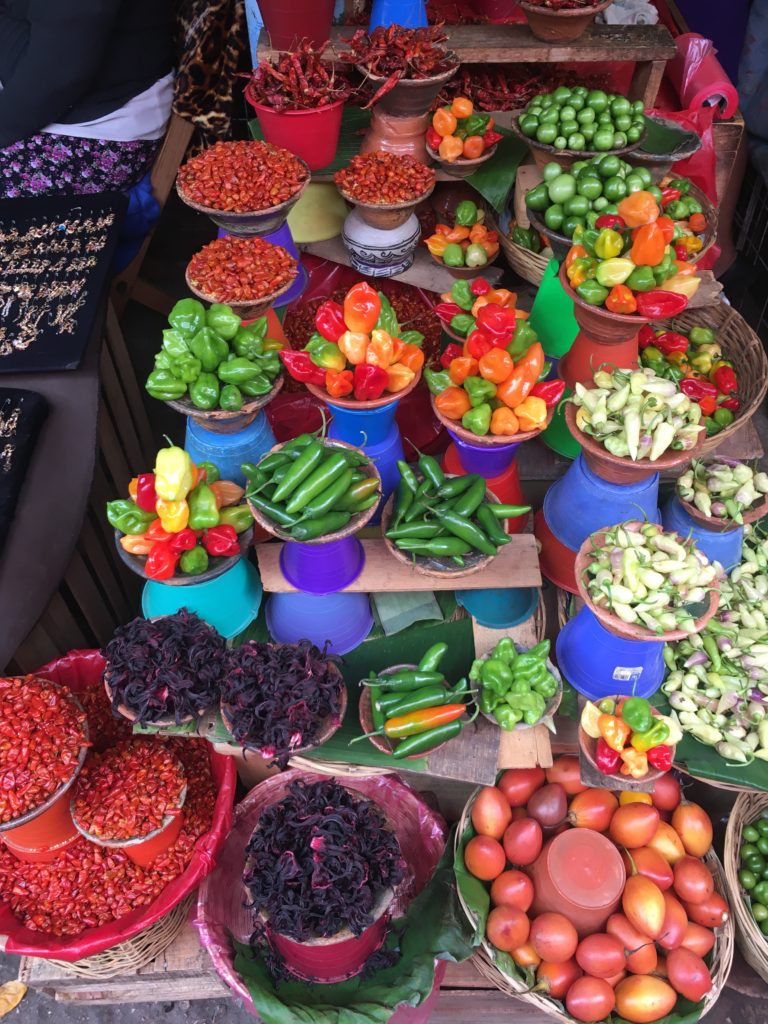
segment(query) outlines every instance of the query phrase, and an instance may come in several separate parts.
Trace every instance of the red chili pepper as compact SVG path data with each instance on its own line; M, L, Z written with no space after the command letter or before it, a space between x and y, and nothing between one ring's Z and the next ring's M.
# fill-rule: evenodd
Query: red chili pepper
M155 477L154 473L138 474L137 483L136 504L143 510L149 512L155 512L156 508L157 496L155 489Z
M679 189L668 187L661 189L661 204L664 208L672 202L681 199L681 193Z
M714 384L704 379L692 378L685 378L680 383L680 388L683 393L695 401L700 402L701 399L708 397L716 401L717 396L717 389Z
M687 337L676 332L670 331L665 331L658 335L655 335L653 343L663 354L667 355L673 352L686 352L689 346L689 342Z
M559 378L553 380L543 381L535 384L529 393L529 396L542 398L548 408L552 408L562 399L565 388L565 382Z
M671 747L664 745L657 745L647 751L646 755L649 765L659 770L666 771L670 770L673 764L672 751Z
M354 396L359 401L368 401L380 398L384 391L388 382L388 375L386 370L378 366L363 364L357 364L354 370Z
M626 228L626 224L621 216L614 214L602 214L595 222L595 228L599 230L605 228L609 228L620 232Z
M456 343L451 343L447 345L440 358L440 365L447 370L452 360L461 356L462 356L463 352L462 346Z
M308 178L307 168L288 150L262 142L249 141L220 141L188 160L178 171L177 182L179 191L185 198L201 205L221 211L245 213L258 211L273 207L292 198Z
M438 151L442 138L431 125L430 125L426 133L426 142L430 149L436 152Z
M599 770L604 774L608 775L615 774L618 770L621 763L621 756L619 752L612 749L603 738L599 738L596 743L595 756L595 762Z
M718 391L722 394L727 396L736 391L738 386L736 376L731 366L720 366L714 372L711 378Z
M203 546L210 557L228 557L239 553L239 545L236 532L233 526L227 524L223 524L204 531L202 541Z
M688 306L688 299L685 295L656 289L646 292L640 292L636 294L637 306L637 312L641 316L653 319L667 319L680 313Z
M170 543L159 541L154 544L147 557L144 569L146 577L153 580L163 580L171 578L174 574L181 554L172 550Z
M720 407L727 409L735 413L741 408L741 402L737 397L732 396L719 403Z
M643 325L638 333L638 338L639 346L641 350L651 345L654 345L656 341L656 334L652 327L648 325Z
M216 239L206 245L193 256L187 267L187 277L190 284L213 301L225 303L236 303L240 301L250 301L271 295L293 280L297 272L297 261L282 247L268 242L261 238L229 235Z
M716 398L709 396L705 396L697 400L698 404L699 405L703 416L711 416L715 411L717 407L717 403Z
M284 349L277 353L292 378L299 381L323 386L325 382L325 370L313 363L309 352Z
M197 543L197 538L199 531L195 531L188 527L172 535L171 534L170 545L171 550L180 553L194 548Z
M373 151L354 156L345 167L335 172L334 181L341 191L359 202L375 204L390 204L410 201L422 196L434 185L436 172L411 156L396 154L384 151Z
M478 310L476 318L477 325L493 346L504 347L511 341L515 331L516 321L515 310L508 307L503 307L493 303L487 303Z
M329 299L320 305L315 316L315 325L317 330L326 340L335 343L347 329L345 322L343 308L337 303Z
M472 357L478 360L494 347L486 335L480 329L474 329L468 336L465 345L467 353Z
M473 280L470 286L470 290L472 294L478 297L486 294L492 289L490 284L486 279L479 277Z
M489 148L503 139L503 135L489 128L486 131L482 137L485 148Z
M457 304L449 302L444 302L436 305L433 310L436 316L444 323L449 324L454 316L467 312Z
M675 259L683 261L688 261L691 255L685 245L679 242L674 245Z

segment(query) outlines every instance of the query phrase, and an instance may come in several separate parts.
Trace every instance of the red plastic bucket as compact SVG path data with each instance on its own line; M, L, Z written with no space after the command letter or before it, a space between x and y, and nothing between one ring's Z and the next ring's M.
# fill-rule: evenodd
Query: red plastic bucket
M313 47L317 48L329 40L335 0L258 0L258 6L273 48L280 50L293 50L302 39L308 39Z
M15 857L22 862L39 864L51 862L57 858L71 845L75 842L79 836L76 831L75 834L52 845L45 844L41 845L26 845L30 841L25 840L18 842L14 841L11 834L4 835L2 841Z
M184 819L183 811L174 816L167 826L159 833L143 842L132 845L128 845L123 848L128 858L135 864L141 867L149 867L159 855L167 851L176 841L181 831Z
M576 552L557 539L546 520L543 509L539 509L534 516L534 533L541 546L539 557L539 563L542 574L560 588L573 594L578 594L578 589L576 584L575 569Z
M333 161L338 144L344 103L343 99L317 109L278 112L264 105L256 103L251 104L256 111L266 142L287 149L305 161L311 170L323 169Z
M526 504L520 483L517 462L514 458L508 468L500 475L487 479L487 487L502 503L520 505ZM443 468L446 473L453 475L465 475L467 472L462 465L459 454L454 444L450 444L443 457ZM524 532L529 517L524 515L516 518L504 520L507 533L520 533Z
M519 22L523 20L522 12L515 0L473 0L474 6L479 14L492 23Z

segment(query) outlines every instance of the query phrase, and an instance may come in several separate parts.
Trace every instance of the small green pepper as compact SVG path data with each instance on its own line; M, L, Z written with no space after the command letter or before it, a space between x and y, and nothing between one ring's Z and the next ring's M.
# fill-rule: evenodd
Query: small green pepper
M219 400L219 405L222 410L233 411L238 411L242 408L243 402L243 397L239 388L233 384L227 384L221 390Z
M476 301L476 297L472 292L468 281L459 279L453 282L450 292L451 296L451 300L465 310L470 310Z
M253 517L247 505L240 506L231 506L219 509L219 525L232 525L237 534L241 534L250 528L253 524Z
M481 680L484 688L488 688L493 692L502 695L513 685L513 674L511 669L503 660L491 658L484 661L481 668Z
M225 383L240 385L256 378L263 376L261 369L256 363L243 357L236 357L235 359L221 363L218 367L218 378Z
M207 482L200 482L191 492L188 497L189 513L189 528L193 530L203 530L219 525L220 518L215 496Z
M501 728L507 731L512 731L521 720L523 716L522 711L515 710L504 703L493 710L493 716Z
M182 553L180 559L180 568L182 572L188 575L199 575L207 571L209 563L209 557L204 548L200 545L196 545L195 547Z
M254 334L251 328L241 327L237 332L232 340L231 345L232 349L237 357L245 358L253 361L260 357L263 353L263 345L262 341L258 336Z
M116 529L125 534L144 534L149 526L157 517L155 513L144 511L130 499L117 499L106 504L106 513L108 522Z
M487 402L495 397L497 388L495 383L480 376L468 376L464 382L464 388L470 400L472 407L475 408Z
M244 380L238 383L238 386L243 395L250 397L260 397L272 389L272 382L262 373L248 380Z
M190 354L172 361L170 372L184 383L188 385L194 382L200 375L203 369L200 360Z
M452 267L462 267L465 265L464 252L459 244L455 243L451 243L447 245L442 254L443 263L447 266Z
M168 370L156 369L151 372L145 384L145 389L151 397L161 401L175 401L181 399L187 392L187 385Z
M195 407L204 410L210 410L216 408L219 402L220 386L216 374L204 372L189 386L189 397Z
M199 330L205 326L205 309L201 302L195 299L187 298L178 301L173 307L168 317L168 321L174 329L189 338L193 337Z
M603 306L609 293L609 289L601 285L595 280L588 279L579 284L575 290L579 297L590 305L599 306Z
M622 707L621 716L625 723L630 726L633 732L643 733L650 729L653 724L653 717L650 704L646 699L638 697L631 697L627 699Z
M227 357L229 353L229 345L210 328L203 328L189 341L189 347L195 358L199 359L204 372L214 372Z
M471 227L478 221L478 208L475 202L471 200L463 200L458 205L455 212L455 223L460 226Z
M173 360L188 357L192 355L187 339L182 332L174 329L167 329L162 332L163 336L162 348L161 351L166 353Z
M515 661L518 656L514 641L508 637L503 637L496 645L491 653L491 657L503 661L506 665L510 665Z
M457 314L451 319L450 326L452 330L464 337L468 335L475 327L475 318L466 312L461 314Z
M488 262L488 256L483 246L477 243L473 243L468 246L466 251L463 255L463 261L465 266L473 268L485 266Z
M483 436L487 434L490 428L490 424L492 413L491 407L487 402L484 402L471 409L462 416L461 422L463 427L473 433L479 436ZM474 380L482 380L479 378L468 378L465 382L465 386ZM494 389L495 394L495 385L493 385Z
M222 340L229 341L234 338L241 326L241 319L232 309L229 305L213 302L205 314L205 325L214 331Z
M647 266L641 266L634 269L626 280L626 284L631 290L643 292L653 290L656 286L656 282L653 273L652 268Z
M214 483L220 479L220 473L219 469L213 462L207 461L202 461L197 463L198 470L205 471L205 479L208 484ZM244 468L247 466L251 466L251 464L246 463L241 465L241 469L246 476L249 475ZM255 470L255 466L252 468Z
M654 747L665 743L670 733L669 725L663 720L658 720L651 728L643 731L633 731L630 738L630 742L633 748L639 751L646 751ZM624 713L622 709L622 718Z

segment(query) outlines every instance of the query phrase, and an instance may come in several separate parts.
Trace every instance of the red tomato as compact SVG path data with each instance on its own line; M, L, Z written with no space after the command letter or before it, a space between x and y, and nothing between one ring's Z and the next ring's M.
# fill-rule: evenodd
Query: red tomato
M528 940L530 928L530 923L527 915L515 907L507 906L499 906L492 909L487 919L486 930L486 937L497 949L509 953L525 944Z
M498 841L488 836L475 836L467 843L464 853L464 859L467 870L475 877L484 881L491 881L500 875L504 869L506 861L504 850Z
M513 869L502 872L493 882L490 893L493 905L506 905L516 907L524 912L528 911L534 899L534 886L528 875L521 871Z
M551 767L546 770L546 776L547 782L560 784L565 790L568 795L576 795L588 789L581 783L580 774L580 764L578 756L572 755L564 755L557 758Z
M574 956L579 940L575 927L564 915L557 913L544 913L535 918L531 925L530 938L531 943L536 951L545 961L555 963L562 963Z
M540 768L533 768L529 769L510 769L504 772L497 784L499 789L506 798L511 808L518 807L526 805L534 791L544 784L545 780L544 770Z
M659 812L655 807L642 803L630 803L618 808L611 820L608 834L617 845L632 849L646 846L656 833L660 820Z
M503 839L503 851L511 864L522 866L526 866L532 863L539 856L543 843L543 836L540 824L532 818L524 818L512 822L505 831Z
M599 832L605 832L609 827L612 818L618 807L618 800L612 791L601 789L586 789L574 797L570 804L568 818L571 824L577 827L589 828Z
M512 818L512 813L509 805L501 792L494 785L482 788L472 805L471 820L476 832L481 835L489 836L497 840L501 839Z
M607 981L601 979L589 977L581 977L573 984L566 995L566 1007L570 1015L576 1020L582 1022L596 1022L604 1020L612 1011L616 1003L616 997L613 989Z

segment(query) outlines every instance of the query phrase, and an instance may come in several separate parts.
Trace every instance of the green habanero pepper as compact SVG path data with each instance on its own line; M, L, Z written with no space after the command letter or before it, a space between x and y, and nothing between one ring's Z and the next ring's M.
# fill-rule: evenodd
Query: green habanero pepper
M199 471L205 471L205 482L209 484L216 482L221 478L219 468L213 462L207 461L202 461L196 464ZM244 466L252 466L252 464L244 463L241 468L245 476L253 475L246 472ZM254 471L257 468L253 466Z
M432 394L437 395L453 384L447 371L435 371L427 367L423 372L423 376L429 390Z
M603 306L610 290L601 285L595 280L587 279L577 286L575 290L578 296L590 305L597 306Z
M480 673L482 685L502 696L513 684L513 674L511 669L503 660L491 657L483 662Z
M241 534L250 528L253 524L253 517L247 505L231 506L219 509L219 525L231 525L235 530L237 534Z
M241 326L241 319L228 304L213 303L205 313L205 325L212 330L222 339L228 342L234 338Z
M653 717L650 704L646 699L637 697L631 697L625 701L622 707L621 716L625 723L631 728L633 732L644 733L648 731L653 725Z
M173 307L168 317L168 321L174 329L178 331L186 337L190 338L205 326L205 309L201 302L195 299L187 298L178 301Z
M441 258L445 266L450 267L463 267L465 264L464 252L459 244L455 243L449 243L441 254Z
M207 571L209 563L209 556L203 547L198 544L193 548L182 553L180 560L180 568L183 573L190 575L199 575Z
M273 385L264 374L259 374L251 379L240 381L237 385L244 396L245 395L249 397L259 397L270 391Z
M106 514L109 524L124 534L144 534L149 526L158 516L154 513L144 511L130 499L118 499L106 503Z
M544 675L532 683L534 689L538 692L547 700L554 696L558 689L558 685L557 681L548 670L545 669Z
M487 434L490 428L490 423L492 414L491 405L484 401L483 403L471 409L462 416L461 424L464 428L479 436L483 436ZM466 385L472 378L468 378L464 385Z
M145 389L153 398L163 401L175 401L181 399L187 392L187 385L168 370L157 369L151 372L145 383Z
M503 661L506 665L510 665L517 659L518 655L515 646L514 641L508 637L503 637L496 645L491 653L491 658Z
M523 355L538 338L536 333L527 320L517 320L514 333L512 340L506 348L507 353L516 361Z
M240 385L263 375L259 366L250 360L242 357L237 357L234 359L221 363L218 367L218 378L225 383Z
M505 704L502 704L493 710L493 716L499 726L506 731L512 731L518 723L522 720L523 716L522 711L517 711Z
M232 340L231 347L237 357L241 357L254 361L263 354L263 344L259 337L255 335L249 328L240 328Z
M636 750L644 752L654 747L665 743L670 733L669 725L663 720L659 720L649 729L642 732L633 732L630 739L631 746Z
M631 290L643 292L650 291L656 287L656 282L654 277L652 268L648 266L642 266L635 268L626 280L626 284Z
M726 408L718 407L714 412L712 417L719 427L723 428L733 423L735 417L733 412Z
M216 408L219 402L220 386L216 374L204 372L189 387L189 397L195 407L204 410L210 410Z
M210 328L203 328L190 340L189 347L193 355L200 360L204 372L214 372L229 354L229 345Z
M173 329L167 329L162 331L163 337L162 347L161 351L166 353L173 360L188 357L192 355L187 339L180 331Z
M604 260L620 256L624 247L624 239L618 232L610 228L604 228L599 231L597 239L595 240L594 247L595 254L599 259Z
M469 281L460 279L454 281L450 290L451 300L463 309L469 311L476 301L476 296L472 293Z
M170 368L170 372L184 383L189 384L193 383L199 376L203 370L201 362L190 354L189 356L173 360Z
M689 340L693 345L698 346L704 344L710 344L715 342L716 338L715 333L711 328L697 326L690 329L688 333Z
M472 407L475 408L487 402L495 397L497 388L493 382L480 376L470 376L465 379L463 383L464 388L470 400Z
M243 397L239 388L233 384L227 384L221 390L219 400L219 405L222 410L231 411L239 411L243 405Z
M189 528L193 530L203 530L219 525L220 518L215 496L209 485L205 482L200 482L191 492L188 497L189 513Z
M463 337L467 336L469 332L475 329L475 318L466 312L461 314L457 314L450 320L450 326L452 330ZM466 284L468 282L461 282Z

